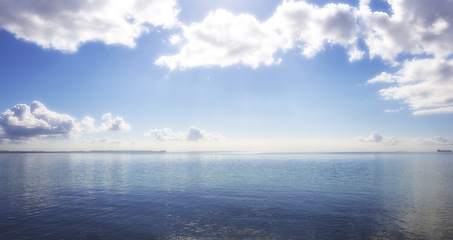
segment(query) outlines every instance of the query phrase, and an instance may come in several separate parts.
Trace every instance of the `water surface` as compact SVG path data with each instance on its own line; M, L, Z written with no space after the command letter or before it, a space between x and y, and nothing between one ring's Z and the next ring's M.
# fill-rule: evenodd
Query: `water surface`
M399 239L403 238L430 239L446 239L453 237L453 158L453 154L425 153L349 153L293 154L203 153L15 153L2 153L0 157L0 239L346 239Z

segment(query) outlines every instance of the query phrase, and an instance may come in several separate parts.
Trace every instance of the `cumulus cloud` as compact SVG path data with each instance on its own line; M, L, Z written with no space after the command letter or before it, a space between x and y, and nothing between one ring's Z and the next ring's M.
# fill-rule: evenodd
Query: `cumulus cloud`
M453 2L440 0L428 1L418 0L414 1L404 0L389 0L393 13L392 15L379 12L372 12L367 5L367 1L362 1L360 9L360 17L363 21L363 29L366 43L371 57L378 56L402 67L394 73L388 73L384 72L372 79L368 80L368 84L379 83L391 83L390 87L381 89L379 93L385 100L399 100L409 105L414 115L453 113L453 99L452 95L453 87L453 61L450 57L453 53L453 14ZM410 60L405 60L401 63L397 61L397 57L403 53L417 57Z
M10 141L23 142L31 139L52 137L61 138L78 137L83 132L110 131L121 131L130 129L130 125L125 122L121 117L112 118L111 114L105 114L103 118L105 121L101 126L96 127L94 118L87 116L83 118L80 122L76 121L74 117L68 115L55 112L48 109L40 101L33 101L29 106L26 104L18 104L2 113L0 120L0 139L6 142Z
M371 57L378 56L386 60L395 61L396 57L401 53L434 55L436 57L445 58L453 53L453 20L453 16L451 12L453 9L453 1L435 0L430 1L422 0L388 0L393 14L389 15L382 12L372 12L368 6L368 1L362 0L358 14L362 24L361 28Z
M240 64L255 68L261 65L279 64L282 60L276 54L294 49L299 50L304 57L313 57L329 45L339 45L345 48L350 61L360 60L367 53L370 58L381 58L387 63L399 68L395 73L384 72L369 80L367 84L380 83L393 84L379 92L383 99L392 100L399 100L409 105L415 115L445 113L453 113L453 99L449 95L452 89L453 23L453 1L437 0L387 0L390 6L389 13L374 11L370 6L370 0L361 0L358 6L331 3L321 6L304 1L284 0L276 9L273 15L263 21L258 21L256 17L247 13L235 14L222 9L210 12L201 22L186 25L178 22L177 17L179 11L176 0L137 0L123 1L119 0L105 1L75 0L61 1L55 0L43 1L25 0L21 1L9 0L0 0L0 27L12 33L18 38L33 42L45 48L51 48L73 53L82 44L89 41L98 41L107 44L120 44L131 47L135 46L135 39L153 27L171 28L176 26L181 28L181 33L171 35L168 42L180 49L176 54L160 56L155 60L155 64L168 67L172 70L206 66L217 66L224 67ZM117 129L128 128L118 120ZM90 125L84 125L85 129L90 129Z
M101 124L101 125L98 130L103 131L126 131L130 130L131 126L127 123L126 123L122 117L118 117L113 118L111 113L107 113L102 116L102 120L106 121L105 122Z
M33 101L30 106L23 104L18 104L2 113L0 120L0 125L3 129L4 137L8 139L17 140L25 138L29 138L43 136L68 137L77 133L78 127L75 121L71 116L54 112L49 110L41 103L37 101Z
M87 116L85 116L81 121L80 123L81 129L84 132L92 132L96 130L95 123L95 119L91 117Z
M37 44L45 48L51 48L67 52L75 52L80 44L90 41L98 41L108 44L119 44L131 47L135 47L135 39L150 30L152 26L157 27L169 28L178 24L177 17L179 11L176 0L130 0L126 1L118 0L101 1L81 0L68 0L64 1L54 0L43 1L27 0L0 0L0 27L12 33L17 37Z
M180 52L171 56L162 56L155 61L156 64L166 66L172 69L215 65L224 67L236 64L242 64L254 67L279 63L280 59L274 57L278 50L300 49L304 57L312 57L325 48L326 44L334 44L342 46L346 49L350 61L360 60L367 50L370 58L379 57L387 63L399 68L396 73L383 72L367 82L368 84L387 83L393 86L378 91L385 100L399 100L409 105L414 115L448 113L453 113L453 98L451 94L453 87L453 40L453 1L435 0L431 1L421 0L388 0L391 14L372 10L369 5L369 0L361 0L359 6L355 7L345 4L327 4L322 7L302 1L287 0L281 3L271 17L263 22L257 21L254 16L246 14L234 15L224 10L212 11L202 22L183 27L183 35L179 37L172 36L171 43L182 43ZM363 41L365 49L360 48L358 41ZM406 60L409 56L413 60Z
M214 132L209 132L200 128L191 126L188 131L184 132L175 132L169 128L159 129L155 129L148 132L143 135L154 137L157 141L217 141L226 139L218 133Z
M256 68L261 64L268 65L280 63L281 59L274 56L279 49L285 50L297 47L302 49L302 54L307 57L311 57L323 49L325 44L339 44L347 48L351 61L361 59L364 53L357 47L357 36L358 28L354 10L351 6L344 4L328 4L321 8L305 2L284 1L277 9L275 14L265 22L259 22L254 16L247 14L235 15L222 9L212 12L200 23L195 23L188 26L183 26L183 37L173 35L170 39L171 44L184 42L178 54L158 58L154 64L166 66L172 70L178 68L187 68L203 66L219 66L224 67L236 64L241 64Z
M408 104L413 111L414 115L442 113L453 113L453 60L435 59L415 59L410 61L405 61L401 69L394 74L382 74L368 81L368 83L384 82L391 83L396 83L390 87L379 90L380 95L387 99L400 100Z
M195 23L189 26L183 26L183 36L172 36L170 43L184 42L179 53L171 56L162 56L154 62L159 65L165 65L171 69L204 66L229 66L233 64L242 64L255 67L261 64L269 65L281 62L274 57L276 50L301 49L302 56L312 57L325 48L326 44L336 44L345 47L350 61L360 60L367 50L370 58L379 57L394 65L399 65L398 57L404 54L416 56L429 56L444 59L453 54L453 16L451 12L453 8L453 1L435 0L431 1L421 0L388 0L391 10L391 14L375 11L370 8L368 0L362 0L357 7L345 4L327 4L322 7L302 1L285 0L277 8L274 14L264 22L258 22L254 16L247 14L235 15L225 10L219 10L212 12L200 23ZM361 49L358 43L359 39L364 41L366 49ZM379 81L391 81L386 75L382 74Z
M378 143L383 143L389 145L395 145L401 142L398 138L394 137L385 137L381 134L375 131L374 131L367 137L362 137L362 136L357 138L357 141L363 142Z
M289 49L294 47L298 47L302 49L302 54L307 57L311 57L323 49L326 43L333 44L339 44L350 49L350 60L355 60L360 59L363 53L359 51L356 44L358 29L357 21L354 12L354 8L345 4L328 4L321 8L315 5L306 3L305 1L284 1L277 9L274 15L267 21L274 31L278 32L284 43L283 49Z
M211 13L200 23L196 23L183 27L183 31L184 43L179 53L171 56L163 56L154 61L158 65L162 65L167 66L171 69L182 68L188 68L202 66L211 66L215 65L224 67L239 63L256 68L261 64L269 65L278 62L273 56L277 48L279 41L277 34L264 24L259 22L254 16L247 14L241 14L236 16L225 10L221 9ZM181 42L181 37L172 36L169 41L172 43Z

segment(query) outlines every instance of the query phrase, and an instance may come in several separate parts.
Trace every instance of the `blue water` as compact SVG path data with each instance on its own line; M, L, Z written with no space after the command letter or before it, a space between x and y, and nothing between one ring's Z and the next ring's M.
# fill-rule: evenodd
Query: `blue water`
M227 153L161 153L149 154L127 153L2 153L0 159L0 239L409 239L453 239L453 154L423 153L350 153L328 154L267 154Z

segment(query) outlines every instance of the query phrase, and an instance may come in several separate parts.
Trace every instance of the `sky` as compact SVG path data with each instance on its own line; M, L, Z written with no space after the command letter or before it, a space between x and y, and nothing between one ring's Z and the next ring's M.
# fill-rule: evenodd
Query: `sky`
M430 151L453 148L453 0L298 0L189 0L70 0L66 1L0 0L0 150L16 151L165 150L170 152L201 151L307 152L354 151Z

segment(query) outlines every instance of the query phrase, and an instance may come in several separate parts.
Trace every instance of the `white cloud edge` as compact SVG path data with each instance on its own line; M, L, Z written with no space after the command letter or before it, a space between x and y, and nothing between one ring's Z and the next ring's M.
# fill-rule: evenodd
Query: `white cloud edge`
M226 138L220 134L216 132L210 132L199 128L192 125L188 130L184 132L180 131L181 132L176 132L169 128L158 129L154 129L149 131L144 134L144 136L152 137L158 141L222 141Z

